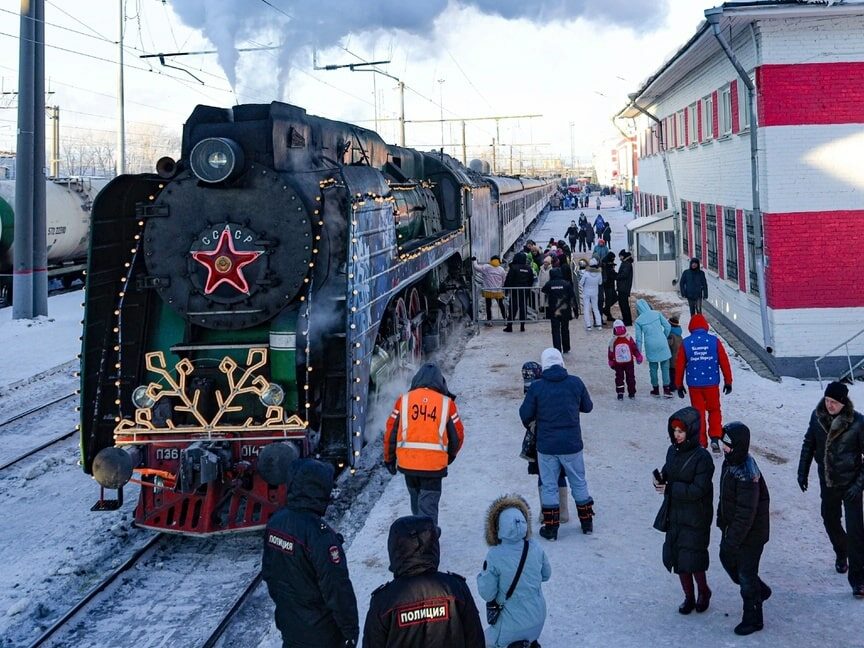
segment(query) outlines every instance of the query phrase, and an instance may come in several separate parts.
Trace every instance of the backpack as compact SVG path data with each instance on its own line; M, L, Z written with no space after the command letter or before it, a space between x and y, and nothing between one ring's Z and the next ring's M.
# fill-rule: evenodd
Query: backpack
M614 354L615 362L619 364L625 364L633 361L632 351L626 338L617 338L614 344Z

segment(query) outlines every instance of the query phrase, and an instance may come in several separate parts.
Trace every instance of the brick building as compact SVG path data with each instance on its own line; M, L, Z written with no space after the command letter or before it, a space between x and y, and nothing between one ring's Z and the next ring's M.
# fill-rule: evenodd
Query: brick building
M669 208L677 212L678 252L683 269L689 256L701 257L709 279L709 317L722 318L778 375L815 376L814 359L864 329L864 12L864 2L824 3L770 0L758 2L728 2L711 11L692 37L642 85L616 119L635 126L639 153L636 193L637 214L647 216ZM751 123L745 74L755 86L756 144L755 164L751 160ZM824 375L837 375L848 362L843 351L819 363ZM849 345L853 356L864 357L864 334Z

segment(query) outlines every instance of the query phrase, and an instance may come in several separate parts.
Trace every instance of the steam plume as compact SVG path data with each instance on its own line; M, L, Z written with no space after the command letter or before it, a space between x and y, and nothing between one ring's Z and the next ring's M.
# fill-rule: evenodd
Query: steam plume
M312 47L322 49L337 45L346 35L379 30L397 30L424 37L434 34L434 20L448 7L448 0L425 0L414 2L399 0L294 0L174 0L173 7L180 19L189 26L201 30L211 40L218 51L218 60L232 87L236 87L237 47L241 41L268 33L279 34L281 48L278 73L280 88L284 86L290 66L299 52ZM665 16L667 0L451 0L455 4L507 19L524 19L540 24L583 18L601 23L642 28L657 26Z

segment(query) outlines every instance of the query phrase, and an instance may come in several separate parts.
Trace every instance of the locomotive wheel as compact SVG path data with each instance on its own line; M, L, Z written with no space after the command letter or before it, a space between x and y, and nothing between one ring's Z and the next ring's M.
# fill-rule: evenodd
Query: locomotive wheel
M409 292L408 299L408 315L410 326L410 334L409 359L414 365L419 366L422 360L422 348L423 316L425 313L425 300L421 299L419 292L415 287Z

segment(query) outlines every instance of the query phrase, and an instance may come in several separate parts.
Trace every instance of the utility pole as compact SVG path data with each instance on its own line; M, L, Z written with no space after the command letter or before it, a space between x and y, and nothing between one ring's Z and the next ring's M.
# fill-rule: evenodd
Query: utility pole
M406 142L405 125L405 83L390 75L385 75L397 80L400 93L400 115L399 119L400 125L400 140L399 144L404 147Z
M59 148L60 130L59 125L60 115L59 106L56 105L49 108L50 114L49 118L52 123L51 156L50 159L50 176L54 178L59 177L59 169L60 157Z
M446 80L442 78L443 79L438 79L439 89L439 104L441 124L440 125L441 146L441 150L443 153L444 145L444 128L443 105L443 84Z
M462 161L463 165L467 166L467 153L466 130L466 121L462 120L461 124L462 138Z
M117 102L118 120L117 127L118 151L116 163L116 176L125 173L125 113L124 90L124 43L125 21L125 0L118 0L119 8L119 57L118 80L118 97Z
M570 164L572 171L573 176L577 175L576 171L575 162L575 122L569 122L570 132Z
M492 146L492 175L497 175L497 167L496 152L497 140L493 137Z
M500 144L500 118L496 118L495 121L496 136L493 145L493 174L497 174L497 167L496 163L497 157L497 145Z
M19 51L18 130L17 138L13 262L13 319L28 319L47 314L47 235L45 219L44 130L44 0L21 2Z

